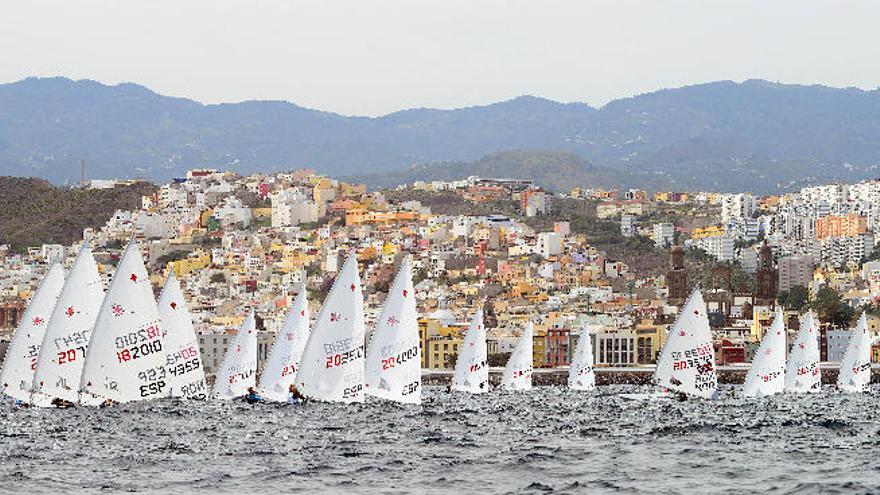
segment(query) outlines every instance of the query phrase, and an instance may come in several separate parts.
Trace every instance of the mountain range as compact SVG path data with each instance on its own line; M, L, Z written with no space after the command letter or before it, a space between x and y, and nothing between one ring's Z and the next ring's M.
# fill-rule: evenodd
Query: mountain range
M135 84L105 85L94 81L59 78L30 78L0 86L0 175L41 177L57 183L79 181L81 160L85 161L87 178L138 177L161 181L182 175L186 169L207 166L245 173L310 168L329 175L356 177L378 185L481 171L498 175L531 177L551 188L598 185L678 189L694 188L764 193L795 189L807 184L840 180L850 181L880 176L880 91L778 84L755 79L739 83L723 81L659 91L611 102L598 109L582 103L560 103L528 95L489 105L450 110L410 109L378 117L351 117L304 108L284 101L261 101L208 105L186 99L163 96Z

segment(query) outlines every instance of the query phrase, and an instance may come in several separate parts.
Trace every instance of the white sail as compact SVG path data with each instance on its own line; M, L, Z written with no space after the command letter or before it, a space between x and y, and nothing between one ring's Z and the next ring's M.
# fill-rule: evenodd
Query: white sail
M870 362L871 346L871 338L868 331L866 316L864 312L859 319L856 328L852 333L847 349L840 365L837 383L838 388L844 391L852 393L868 391L871 380L871 366Z
M309 313L306 288L303 284L279 332L277 333L260 380L260 395L268 400L283 402L287 399L290 385L295 383L296 374L309 336Z
M64 275L62 265L56 261L49 269L40 283L21 319L6 353L0 378L3 392L14 399L29 403L33 388L34 374L40 347L52 313L64 284Z
M96 264L87 243L85 241L75 260L52 312L39 352L35 371L33 404L47 407L52 399L58 398L75 403L79 401L79 389L83 366L93 327L104 297L103 284Z
M786 337L784 317L781 311L777 310L774 321L763 337L762 341L755 354L743 387L743 395L747 397L763 397L783 392L785 383L786 357Z
M474 393L484 393L488 391L488 384L489 372L487 358L486 331L484 325L482 309L478 309L474 315L459 351L452 380L452 390Z
M365 362L365 392L373 396L400 402L417 404L421 402L421 356L416 304L409 258L407 256L403 261L390 289L384 306L372 335Z
M587 391L595 388L595 378L593 352L592 340L590 335L589 326L581 331L569 371L568 384L569 389Z
M717 390L717 379L712 338L704 301L700 292L695 289L687 300L669 334L656 367L654 378L659 385L668 389L704 398L712 398Z
M515 347L509 359L502 376L501 387L505 390L531 390L532 386L533 358L533 326L530 321L526 326Z
M364 402L364 389L365 327L363 309L363 298L356 257L351 254L338 275L320 311L307 343L296 379L300 391L306 396L318 400L336 402Z
M117 267L97 318L84 365L81 384L84 399L109 400L121 403L164 397L167 393L166 359L158 310L151 285L137 241L131 239Z
M171 270L159 298L158 304L160 321L164 334L163 340L166 353L166 380L168 384L168 396L193 399L204 399L208 395L199 343L185 299L178 280L173 270Z
M819 366L820 357L818 328L811 310L809 311L801 323L801 327L791 348L787 365L785 379L785 390L792 392L820 392L821 386L821 372Z
M250 310L235 336L231 341L216 375L213 391L214 396L221 399L232 399L246 395L248 388L255 387L256 383L257 353L257 335L254 312Z

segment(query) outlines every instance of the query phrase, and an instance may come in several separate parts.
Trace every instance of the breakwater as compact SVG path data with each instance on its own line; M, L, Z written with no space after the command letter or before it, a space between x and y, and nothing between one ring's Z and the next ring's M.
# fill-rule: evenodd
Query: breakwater
M651 383L654 371L654 367L622 367L608 368L596 367L595 372L597 386L612 385L647 385ZM533 385L540 386L566 385L570 368L564 368L547 368L535 369L533 373ZM717 369L719 384L743 384L748 370L747 366L722 366ZM422 369L422 380L425 385L448 385L453 374L451 370L444 370ZM835 384L840 366L835 364L822 364L821 368L823 384ZM504 368L490 368L490 384L497 385L500 381ZM880 382L880 367L873 365L872 370L872 382Z

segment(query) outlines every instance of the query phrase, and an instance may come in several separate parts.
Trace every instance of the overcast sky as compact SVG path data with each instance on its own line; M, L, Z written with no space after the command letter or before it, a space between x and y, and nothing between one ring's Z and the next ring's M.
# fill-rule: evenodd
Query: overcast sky
M687 1L552 1L439 0L335 1L122 0L28 1L8 2L0 14L0 83L35 75L94 79L107 83L134 81L163 94L182 96L208 103L261 99L285 99L305 106L347 114L377 115L411 107L451 108L493 102L524 94L601 105L612 99L670 87L722 79L761 78L780 82L876 88L880 83L880 2L787 0Z

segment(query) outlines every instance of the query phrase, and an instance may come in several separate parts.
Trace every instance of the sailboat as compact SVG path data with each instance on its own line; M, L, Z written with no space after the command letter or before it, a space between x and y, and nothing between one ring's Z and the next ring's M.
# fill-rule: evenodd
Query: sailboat
M569 371L568 386L571 390L588 391L595 388L595 378L593 354L593 349L590 334L588 326L581 331Z
M783 313L778 308L774 320L774 321L763 337L761 344L757 349L743 387L743 396L748 397L762 397L777 394L784 391L786 362L785 354L786 350L786 334Z
M670 390L701 398L713 398L717 391L717 378L713 345L705 304L701 293L695 288L682 309L669 333L656 367L654 379L657 384Z
M68 275L51 315L39 350L34 377L34 393L32 397L32 403L38 406L49 406L53 399L58 398L74 403L79 402L79 388L82 371L94 324L104 297L103 284L97 267L87 242L84 242Z
M51 266L40 283L21 319L6 353L0 373L0 381L3 393L18 401L30 402L38 354L49 320L64 284L64 275L61 263L56 261Z
M403 261L389 291L385 304L373 331L365 362L365 392L370 395L389 400L405 403L417 404L421 402L421 355L415 296L412 279L411 261L406 257Z
M232 399L246 395L249 388L255 387L256 381L257 355L257 335L255 318L253 310L250 310L235 336L231 341L227 349L220 367L217 372L213 390L214 397L222 399Z
M338 274L316 320L308 340L296 378L299 390L309 398L332 402L364 402L365 328L363 308L363 299L356 256L351 254Z
M821 371L819 367L820 353L818 339L818 328L811 310L806 315L790 351L785 376L785 391L799 393L808 392L819 393L821 388Z
M301 284L296 298L280 330L277 334L271 349L262 375L260 379L260 395L268 400L282 402L286 401L290 385L295 383L296 374L309 336L309 322L310 316L305 285Z
M856 328L852 333L846 352L840 364L837 385L840 390L851 393L859 393L868 391L871 380L871 366L870 362L871 346L871 338L868 331L866 316L864 312L859 319Z
M460 349L453 374L451 386L452 390L478 394L487 392L489 373L487 358L486 331L484 325L482 309L478 309L474 315Z
M153 294L152 287L137 241L132 237L118 265L98 315L86 357L81 380L83 402L101 402L105 400L121 403L164 397L168 386L165 367L166 359L158 310Z
M191 317L179 282L173 269L171 270L160 295L158 303L159 317L164 334L163 339L166 352L166 380L168 384L168 396L175 398L204 399L207 395L207 390L199 343L197 339Z
M533 360L533 326L531 322L528 322L513 351L503 372L501 384L502 389L510 391L527 390L531 390L532 386Z

